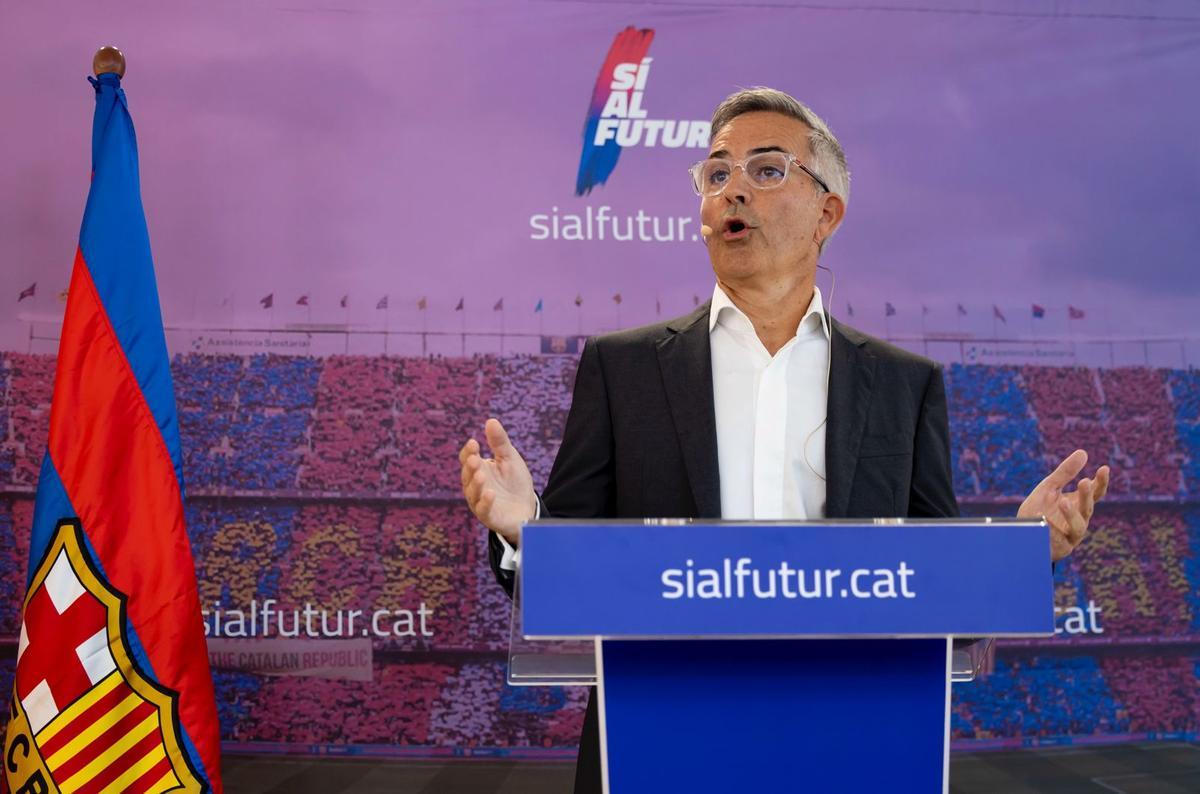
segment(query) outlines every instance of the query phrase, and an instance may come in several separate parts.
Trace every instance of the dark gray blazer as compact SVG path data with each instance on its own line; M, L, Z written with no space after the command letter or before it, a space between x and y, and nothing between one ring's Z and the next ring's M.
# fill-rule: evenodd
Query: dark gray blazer
M563 441L542 496L543 515L570 518L720 518L721 506L707 304L690 314L670 321L589 339L581 357ZM831 358L826 427L827 518L946 517L959 515L953 488L946 399L941 365L864 334L831 318ZM513 573L498 568L503 546L489 532L489 557L498 581L512 595Z
M589 339L581 357L564 437L542 497L542 516L575 518L720 518L721 505L707 304L687 316L667 322ZM827 518L948 517L959 515L953 488L946 399L941 366L830 319L831 355L826 434ZM575 794L601 794L599 729L595 699L589 695L576 767ZM499 569L503 548L494 534L489 532L489 559L498 581L512 596L513 572Z

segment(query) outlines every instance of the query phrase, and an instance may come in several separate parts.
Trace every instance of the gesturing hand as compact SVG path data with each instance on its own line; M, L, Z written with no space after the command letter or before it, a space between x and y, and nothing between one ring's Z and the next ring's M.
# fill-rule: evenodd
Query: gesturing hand
M501 535L514 547L518 545L520 526L535 515L537 499L527 465L510 441L506 431L498 420L491 418L485 424L485 435L492 456L489 460L482 457L479 443L474 439L467 440L459 454L463 491L469 508L484 525Z
M1103 498L1108 489L1110 472L1108 465L1100 467L1093 479L1085 478L1078 481L1075 491L1064 493L1063 489L1071 484L1087 463L1088 456L1084 450L1077 450L1061 462L1057 468L1037 485L1021 505L1017 513L1018 518L1032 518L1045 517L1051 528L1051 553L1053 561L1061 560L1070 554L1084 539L1095 503Z

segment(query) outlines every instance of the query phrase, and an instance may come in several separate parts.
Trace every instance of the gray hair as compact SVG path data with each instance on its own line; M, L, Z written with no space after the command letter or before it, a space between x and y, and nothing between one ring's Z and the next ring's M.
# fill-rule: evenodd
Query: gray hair
M850 178L844 151L828 126L813 110L787 93L774 89L760 86L741 90L729 96L715 109L711 123L712 138L734 118L745 113L765 111L777 113L799 120L810 128L809 143L813 169L826 183L832 192L837 194L848 204Z

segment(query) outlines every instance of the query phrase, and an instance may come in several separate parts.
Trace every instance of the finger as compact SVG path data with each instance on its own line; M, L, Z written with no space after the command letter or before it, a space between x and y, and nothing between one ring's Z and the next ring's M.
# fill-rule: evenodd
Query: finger
M468 500L468 503L474 507L478 502L481 494L487 482L487 473L482 465L472 476L468 482L465 492Z
M1086 523L1093 516L1094 502L1095 480L1085 479L1079 482L1077 490L1076 508Z
M492 509L495 502L496 494L492 489L485 489L481 492L478 504L478 508L476 514L480 521L490 529L494 529L492 526L491 515Z
M503 426L498 420L490 417L485 424L485 433L489 447L494 457L499 459L511 456L515 451Z
M1059 500L1059 508L1066 523L1064 533L1073 548L1082 541L1087 529L1087 523L1079 512L1074 508L1069 500L1064 497Z
M473 454L464 461L461 471L461 482L465 494L470 480L482 464L482 458L477 454Z
M462 484L465 489L469 480L482 465L483 460L478 451L478 443L474 452L468 455L463 462L461 470Z
M1093 496L1093 500L1096 501L1103 499L1107 492L1110 481L1111 470L1109 466L1103 465L1097 472L1095 479L1096 487Z
M1043 480L1041 484L1054 488L1061 489L1072 482L1077 475L1083 470L1088 458L1087 453L1083 450L1077 449L1063 460L1056 469Z
M1070 545L1071 541L1070 535L1071 525L1068 515L1069 505L1065 497L1060 497L1052 502L1043 516L1050 528L1053 538L1057 538L1061 543Z
M460 450L458 458L459 457L460 464L465 465L468 457L479 452L479 442L472 438L465 443Z

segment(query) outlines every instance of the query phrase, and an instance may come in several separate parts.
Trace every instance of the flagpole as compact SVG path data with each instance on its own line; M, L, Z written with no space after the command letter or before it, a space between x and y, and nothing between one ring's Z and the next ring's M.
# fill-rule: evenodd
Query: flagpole
M137 663L118 672L142 699L150 688L164 695L138 704L150 706L155 748L169 747L165 773L159 766L134 765L113 788L128 788L162 779L185 791L221 791L219 725L204 637L204 622L188 540L179 461L179 414L170 377L170 360L140 191L135 131L120 81L125 72L125 58L115 47L103 47L93 57L95 103L91 141L92 172L71 278L76 288L60 327L51 412L68 420L51 424L39 450L55 462L53 477L41 476L31 523L25 525L32 582L42 581L60 548L78 573L102 567L105 575L92 585L69 574L70 583L101 612L100 631L86 642L98 641L103 653L91 655L91 661L122 659L122 648L139 647ZM55 674L65 666L95 672L69 635L80 628L92 635L96 627L65 611L59 623L39 620L27 609L21 638L33 637L33 646L18 659L10 712L15 718L30 701L20 682L50 679L37 686L46 694L37 719L47 718L44 702L61 715L72 694ZM13 720L8 733L7 766L0 774L0 789L17 791L56 789L48 771L44 773L29 726L22 737ZM22 740L36 764L18 767L14 750ZM104 596L107 588L122 591L119 605ZM86 675L78 692L98 693ZM104 372L103 379L74 378L74 374ZM121 760L96 757L112 770ZM132 295L138 300L114 305L114 298Z

